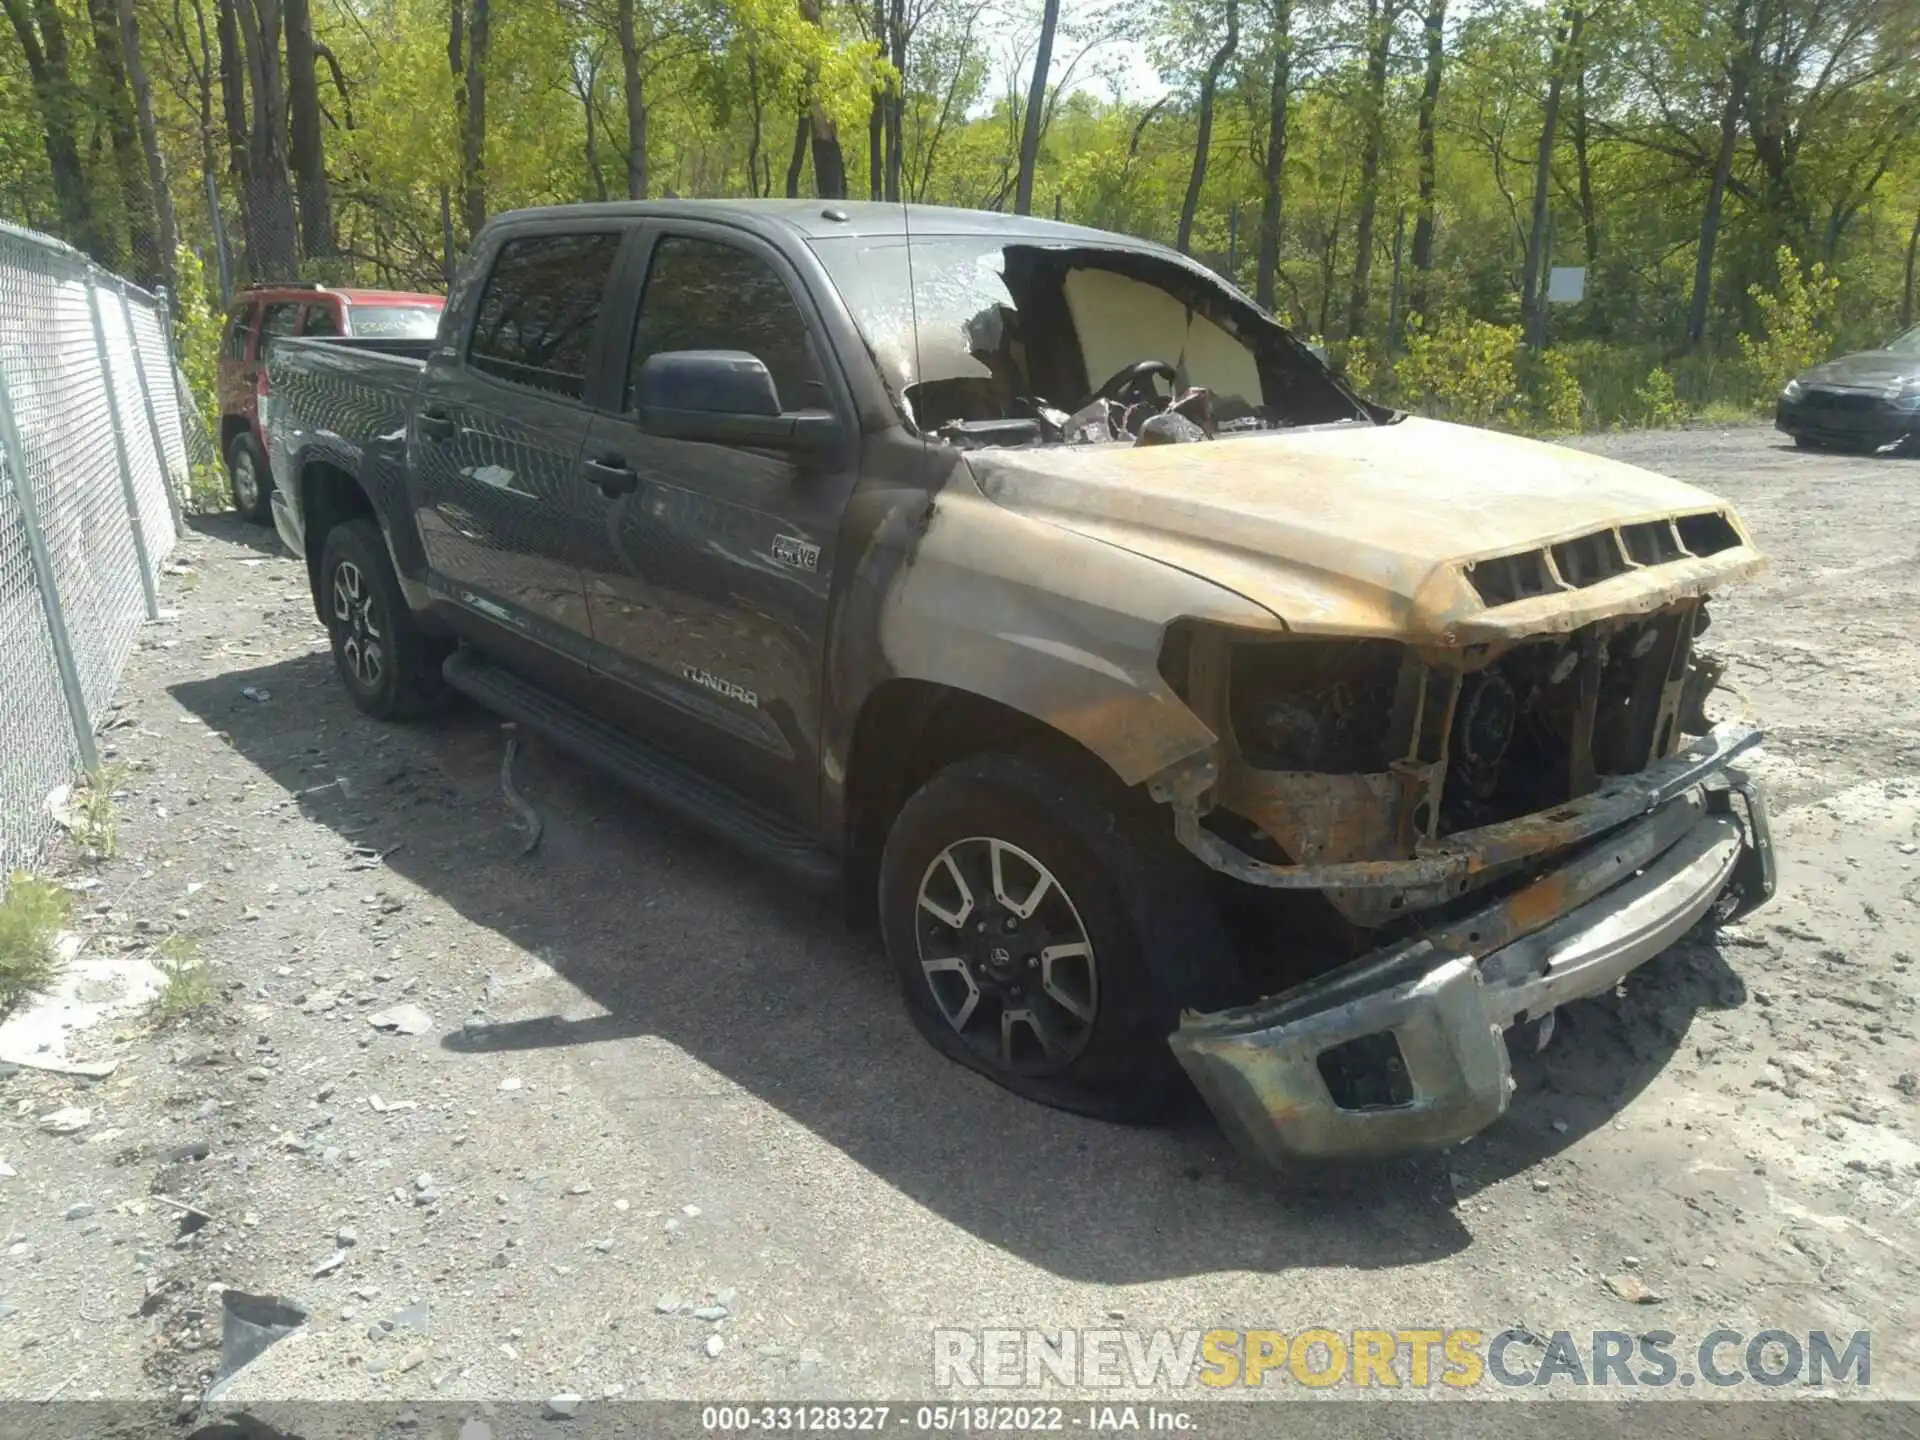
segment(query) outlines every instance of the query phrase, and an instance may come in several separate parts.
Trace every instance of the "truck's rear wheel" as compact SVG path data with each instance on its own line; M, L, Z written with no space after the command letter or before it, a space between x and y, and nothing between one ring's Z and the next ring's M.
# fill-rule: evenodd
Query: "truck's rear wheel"
M228 448L227 457L231 496L235 509L243 519L263 525L270 519L272 486L270 471L258 443L249 432L243 431L234 437Z
M371 518L356 518L336 526L325 538L320 570L321 610L330 635L336 667L355 705L379 719L409 719L435 707L445 695L440 669L447 650L421 629L402 596L380 528Z
M1012 1090L1050 1105L1116 1120L1155 1119L1186 1089L1166 1042L1184 1005L1207 1010L1234 1003L1237 973L1230 946L1187 856L1169 838L1130 820L1124 791L1101 796L1030 759L997 754L965 758L938 774L909 799L891 829L882 858L879 897L884 938L912 1018L936 1048Z

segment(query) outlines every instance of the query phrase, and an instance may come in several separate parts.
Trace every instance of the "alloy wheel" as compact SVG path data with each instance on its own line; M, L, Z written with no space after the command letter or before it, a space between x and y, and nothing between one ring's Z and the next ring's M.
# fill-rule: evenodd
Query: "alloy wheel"
M336 631L341 637L341 653L354 680L369 692L377 689L384 672L384 652L377 598L356 563L343 559L337 562L332 579L332 607Z
M259 499L259 479L251 449L245 445L239 445L230 460L231 474L236 502L242 511L251 511L257 506Z
M946 846L927 867L918 889L915 930L921 970L938 1010L965 1044L999 1067L1015 1074L1042 1075L1061 1071L1079 1057L1092 1037L1099 1001L1098 971L1091 941L1076 906L1057 877L1039 859L1012 843L991 837L969 837Z

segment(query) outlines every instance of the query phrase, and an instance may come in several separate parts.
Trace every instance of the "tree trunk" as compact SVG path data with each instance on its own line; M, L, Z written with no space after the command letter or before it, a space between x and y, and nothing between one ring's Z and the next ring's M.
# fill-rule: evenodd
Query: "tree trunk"
M294 206L287 165L287 118L280 55L282 24L279 0L234 0L253 99L248 133L249 223L249 267L254 281L283 281L298 277Z
M905 0L891 0L888 35L889 58L902 80L887 96L885 146L885 199L896 202L902 201L902 172L904 160L904 136L903 132L907 37Z
M1914 259L1920 256L1920 210L1914 213L1914 227L1907 237L1907 283L1901 292L1901 328L1905 329L1910 324L1914 323Z
M1044 0L1041 29L1038 39L1032 76L1028 91L1020 139L1015 198L1015 213L1023 215L1030 214L1039 140L1053 47L1059 19L1060 0Z
M466 102L463 114L462 155L462 210L470 244L485 223L487 212L485 157L486 127L486 75L489 45L489 0L471 0L465 73Z
M1262 168L1262 202L1256 271L1256 301L1270 311L1276 309L1276 287L1283 215L1283 181L1288 138L1288 112L1291 77L1291 0L1274 0L1272 11L1272 60L1267 139Z
M4 0L4 7L26 59L40 115L44 143L61 230L66 238L104 264L110 251L93 206L76 139L83 108L71 76L70 59L62 17L52 0L40 0L31 14L25 0Z
M817 101L810 108L810 136L817 195L823 199L846 199L846 182L844 160L838 136L837 124Z
M237 23L235 6L238 0L217 0L216 26L222 108L231 188L242 210L244 231L250 190L248 141L249 129L246 104L247 69Z
M1584 262L1590 269L1597 263L1599 247L1596 204L1593 190L1589 148L1589 121L1587 100L1585 52L1581 51L1575 57L1574 110L1570 126L1570 137L1575 154L1578 198L1581 220Z
M98 103L111 144L133 274L143 284L155 283L162 274L156 228L154 197L138 135L134 106L128 83L119 14L114 0L87 0L93 42Z
M634 0L619 0L618 25L623 67L623 86L627 139L627 195L629 199L646 199L649 181L648 130L648 113L636 26Z
M877 86L874 91L868 127L869 200L876 201L883 199L885 167L884 144L888 129L888 110L889 94L886 86ZM871 15L874 42L880 54L888 54L886 0L874 0Z
M1391 0L1383 8L1381 0L1368 0L1367 10L1369 29L1364 101L1365 121L1355 239L1355 257L1346 328L1348 339L1364 334L1368 306L1374 230L1384 138L1385 93L1391 41L1396 13Z
M1447 0L1430 0L1424 21L1425 76L1417 113L1417 140L1418 172L1416 214L1410 257L1413 272L1409 311L1424 321L1429 318L1436 219L1437 165L1435 119L1444 70L1444 31Z
M1536 157L1529 235L1522 285L1522 310L1526 325L1526 343L1535 350L1544 347L1546 324L1545 275L1550 171L1569 46L1577 46L1583 19L1579 10L1568 6L1553 50L1547 95Z
M817 195L824 199L846 199L845 167L836 122L816 98L810 100L805 118L810 138ZM817 28L822 28L821 0L799 0L799 8L804 20ZM810 74L808 87L810 92L814 78Z
M1717 155L1701 220L1694 278L1687 319L1686 346L1690 350L1701 344L1704 339L1710 301L1713 266L1724 197L1731 173L1738 135L1739 82L1736 78L1732 83L1722 115Z
M1216 91L1220 75L1237 50L1239 17L1237 0L1226 0L1225 20L1226 32L1222 43L1211 58L1203 74L1199 96L1195 150L1177 229L1177 247L1183 254L1190 253L1191 232L1208 166Z
M316 66L316 54L309 0L285 0L285 49L291 137L291 158L296 178L302 250L308 258L332 256L335 248L329 187L325 167Z
M797 117L794 138L786 175L786 198L799 198L800 183L807 151L807 143L811 128L808 113L803 109Z
M169 189L165 159L159 145L149 78L140 49L139 33L132 0L118 0L117 7L121 36L135 108L135 113L148 183L153 200L158 258L155 277L172 289L177 223Z

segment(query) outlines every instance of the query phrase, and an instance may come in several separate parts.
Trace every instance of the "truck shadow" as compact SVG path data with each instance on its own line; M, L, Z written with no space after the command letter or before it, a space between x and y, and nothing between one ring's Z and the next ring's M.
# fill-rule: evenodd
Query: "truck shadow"
M828 1142L915 1201L978 1237L1059 1275L1114 1285L1223 1270L1398 1266L1461 1252L1474 1239L1455 1210L1458 1165L1443 1157L1274 1177L1240 1159L1201 1108L1169 1128L1131 1129L1055 1112L1017 1098L935 1054L908 1022L876 937L850 929L835 905L812 898L665 817L534 738L524 744L515 783L544 819L542 846L523 859L524 830L499 791L502 725L467 707L417 727L383 727L351 710L323 652L171 686L171 695L287 793L305 815L384 857L384 865L479 925L535 953L591 1002L559 1015L505 990L490 1004L490 1025L453 1030L440 1043L452 1053L664 1040ZM1603 1090L1566 1109L1567 1133L1541 1122L1503 1125L1498 1147L1481 1148L1475 1183L1524 1168L1606 1120L1663 1066L1686 1026L1671 1018L1610 1057ZM617 1060L595 1070L606 1087L641 1086ZM249 686L271 693L265 705L240 698Z
M195 514L185 517L183 537L218 540L267 556L284 558L287 552L272 524L255 524L232 512Z

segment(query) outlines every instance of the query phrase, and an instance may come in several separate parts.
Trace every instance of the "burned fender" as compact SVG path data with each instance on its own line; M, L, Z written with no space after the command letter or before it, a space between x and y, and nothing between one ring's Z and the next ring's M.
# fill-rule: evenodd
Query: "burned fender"
M898 677L935 682L997 701L1059 730L1099 757L1129 786L1216 744L1219 737L1170 689L1157 666L1168 623L1186 616L1253 630L1284 628L1271 612L1209 581L986 500L961 469L933 501L911 559L894 574L880 614L879 640L888 670Z

